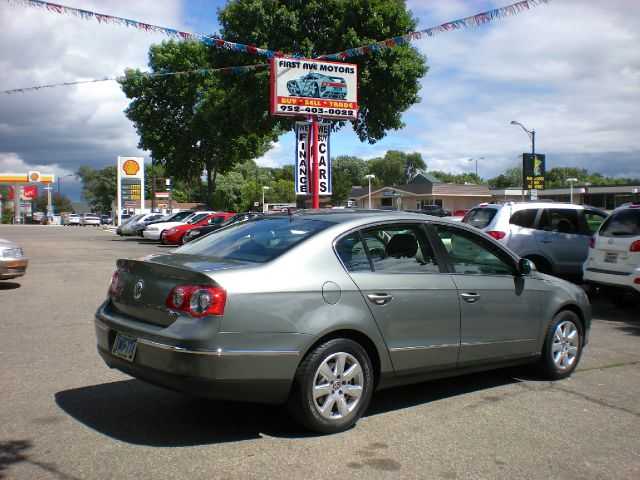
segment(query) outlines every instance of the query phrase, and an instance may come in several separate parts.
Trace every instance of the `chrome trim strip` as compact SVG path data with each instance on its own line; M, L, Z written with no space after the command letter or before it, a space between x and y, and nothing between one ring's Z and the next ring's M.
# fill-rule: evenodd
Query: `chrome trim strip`
M101 322L97 320L94 323L94 325L104 331L108 332L109 330L109 328Z
M461 343L462 348L463 347L468 346L475 346L486 345L499 344L510 343L527 342L536 341L536 339L534 338L530 338L526 339L517 339L507 340L480 342L475 342Z
M461 345L457 344L438 344L440 345L420 346L399 347L393 348L389 348L390 352L400 352L404 351L423 350L437 349L446 348L450 348L454 347L457 348Z
M299 356L300 352L298 351L294 351L248 350L225 350L221 349L211 350L198 350L155 342L146 339L138 338L137 342L141 344L174 352L180 353L201 355L224 356L237 356L242 355L265 356L278 356L282 355L287 356Z

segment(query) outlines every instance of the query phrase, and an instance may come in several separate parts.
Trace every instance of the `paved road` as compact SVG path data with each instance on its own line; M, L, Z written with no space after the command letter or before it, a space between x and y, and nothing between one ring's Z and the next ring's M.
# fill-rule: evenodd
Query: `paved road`
M292 424L280 407L208 401L158 389L107 368L95 351L92 315L105 295L116 258L168 251L167 247L115 236L96 227L0 226L0 236L20 242L31 260L27 275L17 282L0 282L0 478L25 479L184 478L346 478L515 479L584 478L639 479L640 470L640 310L622 311L595 299L592 339L579 370L570 379L553 383L536 378L519 369L472 375L376 393L368 413L353 430L333 436L312 436Z

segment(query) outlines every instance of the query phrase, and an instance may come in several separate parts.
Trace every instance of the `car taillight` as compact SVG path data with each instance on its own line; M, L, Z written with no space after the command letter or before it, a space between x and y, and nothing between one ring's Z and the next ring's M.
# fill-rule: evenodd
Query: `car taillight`
M630 252L640 252L640 240L637 240L633 242L632 243L630 246Z
M213 287L188 285L189 286L177 286L172 289L166 301L166 306L171 309L183 311L194 317L201 317L205 315L223 315L226 299L226 291L222 289Z
M118 271L117 272L116 270L112 276L108 292L110 297L119 297L121 296L123 292L122 288L119 288L119 278L120 276Z
M487 231L486 233L492 237L497 240L499 240L505 237L506 236L506 232L500 231Z
M589 241L589 248L594 249L595 247L595 236L592 236Z

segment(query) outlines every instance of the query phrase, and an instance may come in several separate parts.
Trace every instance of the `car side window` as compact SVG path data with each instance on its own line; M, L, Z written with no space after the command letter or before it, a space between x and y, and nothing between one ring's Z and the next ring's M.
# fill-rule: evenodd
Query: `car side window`
M513 275L513 262L509 256L475 233L447 225L435 225L435 229L450 259L455 274L491 275Z
M363 237L370 255L374 271L385 273L439 273L440 270L431 245L427 239L424 230L418 225L386 225L369 229L363 231Z
M340 239L336 244L336 252L344 265L349 272L366 271L371 271L371 266L367 254L360 232L356 231Z
M578 210L572 209L550 209L552 208L544 210L541 216L538 229L551 232L571 234L581 233L580 222L578 216Z
M349 272L370 271L385 273L439 273L440 271L433 249L421 227L417 225L384 225L352 233L340 239L336 244L336 252Z
M594 234L607 217L604 213L598 211L586 209L585 212L585 218L588 228L590 234Z
M526 228L534 228L534 225L538 211L538 209L524 209L516 212L510 217L509 223L515 225Z

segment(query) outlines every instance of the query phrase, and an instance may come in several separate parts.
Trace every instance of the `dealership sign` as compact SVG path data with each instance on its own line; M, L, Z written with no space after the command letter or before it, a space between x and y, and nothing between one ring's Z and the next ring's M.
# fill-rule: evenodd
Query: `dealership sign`
M299 116L317 116L345 120L355 120L357 116L357 65L334 62L290 58L276 57L271 59L271 114L276 115Z
M313 148L311 129L312 125L307 122L296 122L295 128L296 132L295 182L295 193L298 195L306 195L310 193L310 188L311 179L310 172L311 152ZM330 166L329 143L330 123L321 121L318 125L318 174L319 178L318 191L319 195L331 195L331 171Z

